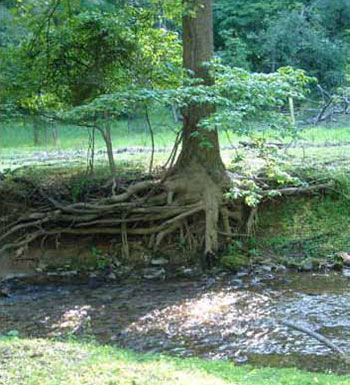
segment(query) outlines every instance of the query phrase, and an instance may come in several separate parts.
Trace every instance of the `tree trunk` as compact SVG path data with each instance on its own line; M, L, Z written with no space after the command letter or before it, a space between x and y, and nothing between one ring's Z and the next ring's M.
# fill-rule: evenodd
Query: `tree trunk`
M35 116L33 119L33 136L34 146L38 146L39 144L39 131L40 133L39 121L38 117Z
M198 124L203 118L207 117L214 112L214 107L210 105L191 105L183 111L184 120L183 127L183 136L182 149L175 167L180 170L187 167L193 163L197 163L203 166L214 179L220 181L224 174L224 166L221 158L217 130L210 131L199 127ZM194 17L191 12L186 12L183 18L183 64L184 68L191 70L196 78L203 79L203 84L208 85L212 84L208 69L202 64L211 61L213 52L213 37L212 14L211 0L188 0L186 2L196 11ZM194 136L195 131L199 134Z
M174 123L179 123L180 119L179 120L178 112L177 108L175 104L172 104L171 109L172 107L172 111L173 119Z
M46 121L45 123L42 127L43 137L43 142L46 146L49 142L48 137L48 129Z
M227 183L225 168L221 157L217 130L207 130L200 127L199 122L214 112L214 106L209 105L192 105L184 109L183 114L184 119L182 149L173 171L173 178L169 184L173 197L181 195L183 200L199 200L204 203L206 218L205 249L205 254L217 252L218 246L217 228L222 197L222 189ZM196 78L202 79L204 85L211 85L213 81L210 76L208 69L202 64L211 61L213 50L213 36L211 0L188 0L184 2L195 11L195 16L187 10L183 18L183 64L185 68L191 70Z
M149 236L148 244L155 249L159 246L164 238L178 232L189 245L190 249L204 253L206 265L211 265L213 255L218 251L219 216L224 230L224 243L231 233L229 219L234 213L224 209L228 206L223 200L223 191L229 184L220 154L217 130L208 131L199 126L199 122L214 111L213 105L199 105L193 104L183 111L184 119L181 152L173 168L160 180L146 180L115 191L116 184L114 182L111 196L94 199L89 203L81 202L65 205L50 198L51 203L54 207L53 213L43 212L34 219L29 221L25 218L23 223L14 226L5 233L6 238L18 230L29 229L30 233L25 238L21 236L16 244L7 244L0 251L4 252L8 249L22 247L43 236L62 233L79 235L100 234L114 234L122 237L123 251L127 250L128 236ZM184 46L183 62L185 67L191 70L197 78L203 79L203 84L212 84L208 71L202 64L211 60L213 42L212 31L212 13L210 0L182 0L192 9L184 15L183 22ZM114 177L116 172L113 154L109 117L106 111L104 127L96 126L103 136L106 144L111 171ZM69 226L62 227L62 218L69 222Z
M58 134L57 121L55 120L53 120L51 124L52 124L52 128L51 126L52 132L52 138L54 146L57 146L58 140Z
M152 173L154 158L155 145L153 128L152 127L150 118L147 105L146 107L145 105L145 115L146 121L149 131L151 139L151 156L149 166L149 171L150 175Z
M132 131L132 114L131 116L130 112L128 112L127 117L127 127L128 133L129 135Z
M112 176L114 177L116 176L117 170L114 158L112 140L111 133L110 118L109 114L105 111L105 125L103 133L103 137L105 141L110 169Z

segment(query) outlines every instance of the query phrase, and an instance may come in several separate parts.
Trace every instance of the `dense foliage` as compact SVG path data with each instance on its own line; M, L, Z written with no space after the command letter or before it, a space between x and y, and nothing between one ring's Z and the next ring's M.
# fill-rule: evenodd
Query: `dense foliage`
M332 88L342 84L345 80L349 54L349 48L350 2L346 0L321 0L317 1L299 0L272 1L254 0L216 0L214 9L215 21L215 39L216 49L225 63L257 71L269 72L274 71L279 67L288 65L303 69L309 74L318 78L321 84L327 88Z

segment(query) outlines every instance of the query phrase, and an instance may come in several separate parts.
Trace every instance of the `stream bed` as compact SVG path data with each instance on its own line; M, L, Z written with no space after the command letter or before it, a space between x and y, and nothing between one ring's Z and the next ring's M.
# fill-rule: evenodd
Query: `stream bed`
M222 359L256 365L279 366L295 366L308 370L342 373L350 373L350 366L341 360L328 347L306 334L287 327L281 323L287 321L305 327L326 337L350 356L350 279L342 273L331 272L322 274L302 273L266 274L259 277L246 275L241 276L226 274L207 276L195 280L141 281L119 284L115 283L92 288L88 285L49 283L39 285L17 282L10 287L10 296L0 300L0 334L15 333L23 337L53 337L70 335L81 336L92 335L99 341L143 352L160 352L185 357L195 356L210 359Z

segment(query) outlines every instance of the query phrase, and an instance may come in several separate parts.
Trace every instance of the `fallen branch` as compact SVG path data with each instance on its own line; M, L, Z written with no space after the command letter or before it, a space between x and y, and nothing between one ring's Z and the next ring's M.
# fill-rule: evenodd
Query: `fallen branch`
M350 362L350 358L344 351L334 344L328 339L320 334L317 333L309 329L299 325L294 324L288 321L281 321L281 324L288 327L293 329L304 333L314 338L328 347L335 352L341 356L341 358L348 362Z
M334 182L329 182L331 183L320 184L307 186L295 187L289 187L278 189L268 190L264 190L264 194L267 195L272 192L277 193L281 195L290 195L300 193L304 193L314 191L318 191L322 190L329 189L334 186Z

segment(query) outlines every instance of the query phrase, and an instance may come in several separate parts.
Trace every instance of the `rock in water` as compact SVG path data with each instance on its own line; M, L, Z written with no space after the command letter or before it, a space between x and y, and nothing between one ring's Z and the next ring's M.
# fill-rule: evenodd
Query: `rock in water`
M159 266L168 264L168 260L164 258L156 258L158 259L153 259L151 260L151 264L155 266Z
M350 279L350 269L343 269L343 276L347 278L348 279Z
M165 269L161 268L160 269L156 268L146 268L145 270L144 268L143 278L150 280L157 279L155 280L159 279L161 280L165 279L166 274Z
M4 288L0 288L0 297L10 297L10 293L8 289Z
M346 252L341 252L337 254L341 257L341 260L342 258L344 264L348 266L350 266L350 254Z
M91 289L95 289L99 288L104 285L105 281L106 280L101 277L91 277L89 280L88 284L88 288Z

